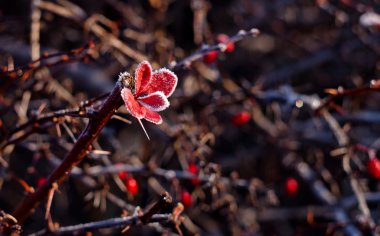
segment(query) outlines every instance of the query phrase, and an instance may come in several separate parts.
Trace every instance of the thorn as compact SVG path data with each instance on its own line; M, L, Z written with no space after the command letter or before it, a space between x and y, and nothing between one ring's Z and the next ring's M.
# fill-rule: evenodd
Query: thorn
M137 119L140 124L148 139L149 141L150 139L150 138L146 130L145 129L145 128L142 123L141 119Z
M53 183L51 188L49 189L48 196L45 207L46 207L45 215L45 219L48 220L50 216L50 211L53 199L54 194L57 189L58 189L58 185L57 183Z

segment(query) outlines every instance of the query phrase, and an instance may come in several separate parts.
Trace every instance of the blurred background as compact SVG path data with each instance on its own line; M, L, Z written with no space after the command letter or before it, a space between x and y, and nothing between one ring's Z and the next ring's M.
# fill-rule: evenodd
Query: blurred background
M106 93L111 91L121 71L132 72L141 61L148 60L154 69L165 67L172 69L179 78L177 89L169 99L171 107L161 113L164 121L161 126L143 122L151 140L147 139L136 119L129 115L126 107L121 107L100 135L85 159L59 188L53 199L49 220L44 220L45 204L41 204L21 228L24 235L48 228L53 231L65 226L129 215L139 206L144 209L164 191L168 191L174 199L174 205L161 210L169 214L178 201L185 206L179 227L174 222L133 226L124 234L134 235L378 235L380 196L379 188L380 162L377 157L380 146L380 97L378 93L380 69L380 1L322 0L156 0L132 1L0 0L0 107L0 209L10 214L27 194L44 183L47 177L71 149L88 121L87 117L68 112L61 116L51 112L81 107L88 113L99 106ZM95 235L120 234L122 226L94 231ZM255 38L250 31L254 27L261 32ZM83 105L82 101L95 98L90 105ZM52 115L43 120L44 113Z

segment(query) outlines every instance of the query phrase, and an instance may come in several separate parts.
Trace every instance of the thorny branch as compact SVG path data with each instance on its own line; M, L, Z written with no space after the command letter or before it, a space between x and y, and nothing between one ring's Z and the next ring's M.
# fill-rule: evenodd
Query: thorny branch
M107 228L121 228L138 224L141 216L135 215L131 216L116 218L107 219L107 220L93 222L70 226L61 227L53 232L51 232L44 230L31 234L31 236L46 235L64 235L83 232L92 231ZM162 223L162 224L171 222L172 218L172 214L153 214L146 223Z
M5 139L6 141L0 145L0 157L3 150L9 145L14 144L26 138L30 135L41 130L43 130L48 126L60 123L65 120L60 118L68 116L71 117L92 118L95 112L92 108L87 108L96 102L105 98L110 94L105 94L96 98L82 102L78 108L66 109L38 115L38 114L23 124L20 125L11 131Z
M358 88L348 89L339 88L337 89L328 89L327 91L332 94L326 98L322 103L316 110L316 113L318 113L325 108L332 104L336 99L349 96L356 96L367 93L373 91L380 91L380 80L372 80L369 85L363 86Z
M88 148L97 137L101 130L112 116L115 110L119 108L123 103L122 99L120 95L122 87L122 82L118 80L113 90L91 119L86 127L82 132L72 149L67 155L60 165L57 167L47 179L46 182L33 193L27 196L19 205L12 215L20 222L22 223L36 206L46 197L50 189L54 183L60 184L70 172L73 167L74 167L86 156Z
M50 231L45 229L30 235L57 235L73 233L82 233L88 231L92 231L107 228L125 228L130 226L139 224L158 223L167 223L171 222L173 218L172 214L157 214L162 208L172 203L172 199L170 195L166 192L160 196L160 199L144 212L141 212L141 210L136 209L136 214L129 216L117 218L108 219L106 220L87 223L77 225L60 227L52 231Z
M47 53L36 59L30 62L29 64L9 70L4 66L0 72L0 74L3 81L5 78L10 79L20 78L25 81L29 77L36 71L44 67L53 67L65 63L76 62L88 57L91 57L92 51L95 46L93 42L89 42L86 46L70 50L71 51L54 53L49 54Z

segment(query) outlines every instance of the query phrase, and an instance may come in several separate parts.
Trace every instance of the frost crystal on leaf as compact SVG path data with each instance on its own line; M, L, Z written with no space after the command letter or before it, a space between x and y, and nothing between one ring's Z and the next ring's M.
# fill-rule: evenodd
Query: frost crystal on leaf
M160 69L152 72L152 68L148 61L143 61L136 67L135 76L130 82L127 82L121 92L122 98L130 114L138 119L141 124L140 119L145 119L153 123L158 124L162 124L162 119L158 112L166 109L170 104L167 98L171 96L175 89L178 81L177 76L171 71L165 68ZM119 78L130 76L127 72L119 74Z

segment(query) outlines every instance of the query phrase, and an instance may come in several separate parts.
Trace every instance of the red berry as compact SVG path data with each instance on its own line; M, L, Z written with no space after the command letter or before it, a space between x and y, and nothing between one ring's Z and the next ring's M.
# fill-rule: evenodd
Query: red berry
M120 171L118 174L119 178L122 180L126 180L127 178L128 173L125 171Z
M182 204L186 207L191 207L192 205L192 198L191 194L187 191L182 191L181 196L181 200Z
M131 177L130 177L126 179L125 184L128 191L134 196L138 193L138 184L135 178Z
M207 64L211 64L215 62L217 58L218 54L218 51L213 51L206 53L203 58L203 61Z
M217 40L218 42L226 44L226 47L225 52L228 53L232 53L230 52L234 51L235 46L234 43L235 42L230 42L230 40L229 36L228 36L224 34L219 34L217 38Z
M195 175L198 175L198 171L199 173L197 165L194 163L189 163L188 169L188 173L189 172ZM200 182L199 178L192 178L191 181L194 185L196 185L200 183Z
M226 53L230 53L234 51L235 47L233 42L231 42L227 44L225 51Z
M37 181L36 185L38 186L36 187L41 187L46 181L47 179L44 177L40 177Z
M295 196L297 194L298 190L299 187L298 182L296 179L292 178L287 178L285 182L285 191L288 196Z
M188 171L193 174L197 174L198 172L198 168L196 164L194 163L189 163L188 167Z
M240 111L242 112L239 112L232 117L232 123L237 126L245 124L251 119L251 116L249 112L245 111Z
M368 173L371 177L376 179L380 179L380 163L379 159L375 158L372 158L368 161L367 165L367 169Z

